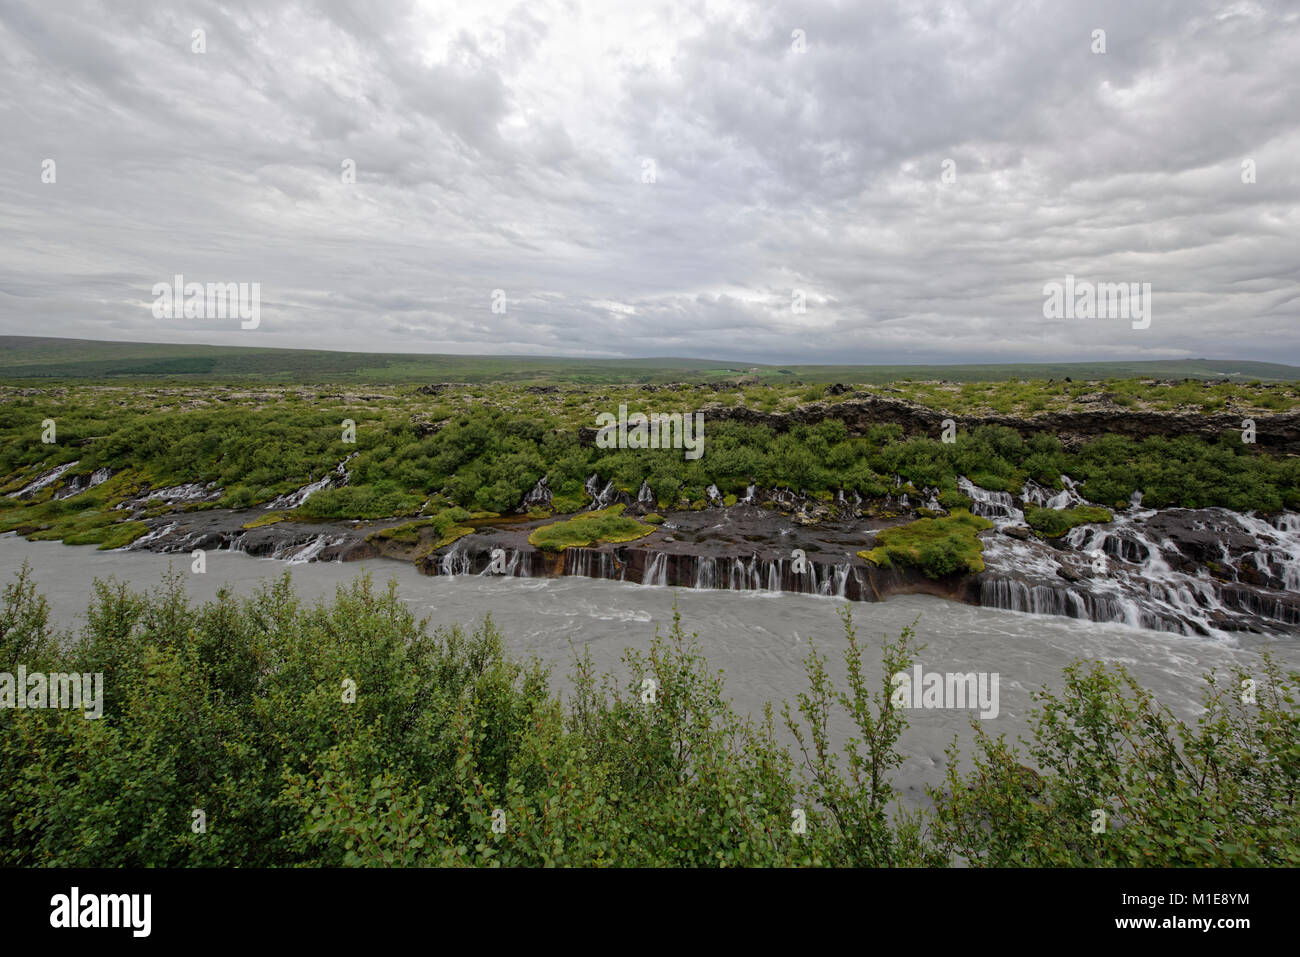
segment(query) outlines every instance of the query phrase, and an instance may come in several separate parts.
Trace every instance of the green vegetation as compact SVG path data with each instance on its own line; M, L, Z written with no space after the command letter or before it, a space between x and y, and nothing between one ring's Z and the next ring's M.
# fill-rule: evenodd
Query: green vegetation
M149 595L101 581L78 641L66 645L49 629L47 608L26 571L4 588L0 620L0 671L104 673L103 717L87 721L79 710L0 708L0 865L13 867L572 866L1295 866L1300 863L1300 717L1295 706L1300 673L1281 674L1266 655L1251 671L1208 681L1203 713L1192 726L1179 721L1118 667L1078 662L1066 672L1061 689L1037 695L1027 755L975 725L975 746L961 765L955 743L949 751L946 787L929 792L934 808L910 815L900 810L890 776L905 760L897 745L909 722L887 678L872 688L849 612L836 644L847 669L847 688L836 687L816 647L805 658L808 688L778 710L794 750L778 741L772 706L757 721L737 715L717 674L677 619L642 652L628 651L621 674L598 676L585 654L573 662L573 692L562 699L539 664L514 661L489 618L471 633L454 626L430 633L395 594L362 578L313 606L302 605L284 576L245 601L224 592L204 606L191 605L174 576ZM916 650L911 629L879 648L884 676L910 669ZM838 748L829 729L844 714L853 736ZM656 705L641 701L642 678L657 682ZM1243 704L1238 690L1250 678L1259 703ZM793 808L806 814L806 833L792 833ZM1096 809L1109 814L1105 832L1091 833ZM195 807L206 813L206 833L190 828ZM495 809L504 812L502 833L492 830Z
M472 527L457 524L470 518L470 514L461 508L452 508L441 512L433 517L379 530L367 536L368 540L382 540L410 546L416 545L423 541L427 543L427 547L421 550L421 554L427 554L452 543L473 531ZM432 534L423 534L427 528Z
M530 534L528 542L547 551L558 552L572 546L587 546L603 542L614 543L630 541L649 535L655 530L652 526L622 515L624 505L616 505L608 508L584 514L570 519L541 526Z
M993 526L991 521L964 510L955 510L949 516L938 518L922 518L904 525L883 529L876 534L877 545L872 549L860 552L858 556L879 566L887 568L898 562L918 568L929 578L936 579L960 572L973 574L983 571L982 546L977 533Z
M243 529L253 529L273 525L287 520L291 520L294 516L293 511L278 510L268 512L253 519L242 524Z
M395 482L380 480L368 485L351 485L333 489L325 489L315 493L307 499L299 509L306 516L321 519L359 518L381 518L414 514L419 511L424 499L420 494L402 490Z
M660 511L705 506L708 485L716 483L726 502L735 502L752 481L765 488L798 488L829 505L839 489L859 492L871 507L899 489L938 488L940 505L949 510L970 505L956 483L963 474L982 487L1018 493L1027 478L1057 489L1061 473L1075 478L1088 499L1110 508L1123 507L1136 489L1151 507L1220 507L1266 512L1300 507L1300 457L1271 455L1230 429L1213 442L1191 437L1136 440L1107 434L1068 452L1057 437L1043 432L1026 437L1002 425L959 430L953 444L883 423L851 436L842 420L793 424L788 430L707 419L704 457L691 461L673 450L599 449L580 432L593 426L596 414L622 403L669 413L696 410L726 394L704 386L684 385L647 392L620 386L566 388L495 385L444 389L431 396L412 389L356 394L333 390L86 386L23 390L0 388L0 489L12 494L55 465L76 463L62 478L27 502L0 496L0 529L81 541L96 528L166 514L168 505L140 501L146 490L195 483L219 490L221 500L182 508L256 508L328 475L347 459L348 484L316 492L300 508L267 514L314 520L413 518L455 506L474 513L509 514L543 475L549 480L554 514L574 514L591 503L583 484L593 473L627 491L647 482ZM1169 389L1232 390L1235 409L1294 402L1296 386L1214 386L1192 383L1177 387L1155 384L1138 388L1143 405L1159 404ZM1070 389L1097 389L1096 383L1001 384L995 388L1038 390L1045 401L1070 401ZM95 488L55 501L68 484L105 467L113 477ZM746 386L744 401L765 390L797 405L808 387ZM920 397L933 385L964 396L966 386L902 382L899 388ZM970 402L993 401L995 385L972 389ZM41 441L46 419L58 423L55 444ZM355 442L344 442L344 421L355 423Z
M1028 508L1025 513L1027 524L1049 538L1058 538L1075 526L1086 524L1108 523L1114 519L1109 509L1092 506L1078 506L1073 508L1059 510L1034 507Z

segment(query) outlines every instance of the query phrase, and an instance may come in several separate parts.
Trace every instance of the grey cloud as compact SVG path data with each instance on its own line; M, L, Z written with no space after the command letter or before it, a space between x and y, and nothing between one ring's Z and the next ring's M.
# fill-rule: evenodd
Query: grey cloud
M955 362L1204 356L1300 361L1300 178L1294 90L1300 87L1300 12L1279 0L1066 3L722 4L444 3L181 5L0 3L0 328L0 333L184 342L472 353L696 356L772 362ZM1156 317L1146 331L1113 321L1044 321L1042 285L1069 273L1099 281L1152 282ZM264 321L252 332L227 322L153 319L150 287L180 271L193 281L261 281ZM190 53L190 30L207 30L208 53ZM1106 29L1107 53L1089 52L1092 29ZM507 290L506 315L489 310L492 289ZM57 160L57 184L40 182L43 159ZM1244 159L1257 163L1258 183L1240 182ZM340 181L344 159L356 162L357 183ZM790 310L795 289L806 293L807 313ZM806 52L791 49L792 30L806 31ZM945 159L955 162L956 182L940 180ZM655 162L656 182L641 182L645 161Z

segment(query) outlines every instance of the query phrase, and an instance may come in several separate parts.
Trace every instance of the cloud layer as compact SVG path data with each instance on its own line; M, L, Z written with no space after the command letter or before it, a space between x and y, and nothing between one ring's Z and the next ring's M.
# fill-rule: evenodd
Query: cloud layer
M488 3L28 4L0 3L0 333L125 340L421 352L709 357L768 362L983 362L1216 356L1300 363L1300 9L1287 2L908 3ZM1043 286L1068 274L1096 282L1151 282L1154 317L1146 330L1122 320L1045 320ZM152 287L178 273L197 282L260 282L262 319L254 331L227 319L154 319ZM493 290L504 291L506 313L492 312Z

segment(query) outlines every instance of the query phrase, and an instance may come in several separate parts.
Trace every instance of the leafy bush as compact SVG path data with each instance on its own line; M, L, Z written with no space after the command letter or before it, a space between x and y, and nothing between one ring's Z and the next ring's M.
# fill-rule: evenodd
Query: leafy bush
M946 787L929 791L935 809L903 814L891 781L907 719L887 676L911 669L916 651L912 629L881 646L881 684L870 688L850 611L842 611L846 689L836 688L816 647L804 658L809 686L779 712L800 758L777 740L772 706L757 719L740 716L679 617L642 652L628 651L621 676L596 676L589 655L577 657L567 700L555 695L541 666L512 659L490 617L470 633L452 625L430 633L390 586L377 591L365 576L339 589L333 601L302 605L285 576L242 601L223 591L205 606L191 606L175 575L150 594L99 581L79 642L62 647L49 627L48 608L25 567L0 598L0 670L101 672L105 675L103 717L93 721L66 710L0 708L0 866L867 866L1300 865L1300 717L1295 706L1300 673L1282 674L1266 656L1255 674L1209 679L1205 711L1192 727L1179 721L1121 669L1079 662L1066 670L1063 690L1038 694L1027 756L975 725L976 746L969 762L950 747ZM838 711L848 716L854 731L842 745L831 738ZM206 811L208 832L191 831L193 808ZM1241 701L1244 678L1253 679L1257 704ZM1097 810L1106 811L1106 828L1093 834ZM791 827L802 811L806 833Z
M1237 670L1227 682L1208 675L1203 711L1193 727L1181 722L1121 667L1077 662L1066 669L1064 691L1037 693L1029 755L1039 770L1027 768L1021 755L974 723L976 736L972 770L965 776L957 768L955 747L950 747L946 787L931 792L936 808L934 835L938 845L955 858L980 867L1151 866L1167 867L1294 866L1300 863L1300 714L1296 711L1298 672L1284 676L1266 654L1258 674ZM1246 681L1265 690L1251 702L1242 701Z
M324 489L313 494L300 507L300 511L307 516L324 519L341 518L383 518L402 515L413 514L420 508L423 500L420 496L402 492L390 483L368 486L346 486L334 489Z
M1073 527L1084 524L1108 523L1114 519L1109 509L1093 506L1078 506L1070 509L1054 509L1035 507L1028 508L1025 512L1026 523L1031 527L1043 533L1046 537L1055 538L1062 536Z

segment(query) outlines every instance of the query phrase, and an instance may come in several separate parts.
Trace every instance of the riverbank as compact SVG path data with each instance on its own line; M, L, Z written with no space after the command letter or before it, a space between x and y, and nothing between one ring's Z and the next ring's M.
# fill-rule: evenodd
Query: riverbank
M454 541L435 549L437 529L420 529L406 537L387 534L413 522L406 518L360 521L266 521L265 509L178 511L148 520L149 532L127 547L169 553L225 549L297 563L386 559L408 562L425 575L498 575L527 578L575 576L674 587L836 596L855 601L881 601L897 595L920 594L1005 610L1062 616L1184 634L1293 633L1300 627L1300 516L1286 512L1266 518L1219 509L1143 509L1139 499L1111 514L1111 521L1078 525L1056 538L1036 533L1026 524L1025 509L1049 505L1062 512L1086 502L1077 494L1052 494L1028 484L1019 496L982 489L962 479L973 512L994 524L979 536L985 570L931 577L924 568L895 563L885 568L863 557L880 532L947 511L911 503L905 495L882 502L840 499L829 503L783 491L751 488L744 502L657 515L650 503L626 501L627 514L662 518L647 535L628 543L598 543L549 552L528 542L535 530L565 519L567 515L482 517Z

